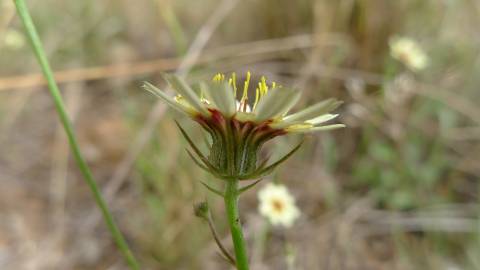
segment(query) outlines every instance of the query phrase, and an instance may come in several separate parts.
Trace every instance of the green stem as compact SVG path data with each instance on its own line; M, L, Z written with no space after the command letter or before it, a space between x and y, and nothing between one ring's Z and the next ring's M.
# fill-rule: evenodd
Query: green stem
M34 24L24 1L22 0L14 0L15 5L20 18L23 23L37 59L40 65L47 82L49 90L54 102L56 110L67 136L74 158L82 173L87 184L91 190L95 201L97 205L100 209L106 224L112 235L118 247L121 251L131 269L137 270L140 269L138 263L129 248L123 236L117 226L102 196L90 170L81 153L74 133L72 125L67 115L63 101L42 45Z
M249 270L248 259L246 250L246 246L242 231L239 214L238 205L238 180L231 180L227 182L226 187L224 200L230 229L235 252L236 262L238 270Z

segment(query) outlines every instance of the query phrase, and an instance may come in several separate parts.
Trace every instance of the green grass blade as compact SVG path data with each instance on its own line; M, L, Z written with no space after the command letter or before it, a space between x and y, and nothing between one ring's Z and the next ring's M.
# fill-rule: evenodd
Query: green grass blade
M118 247L121 251L131 269L140 270L139 265L129 248L123 236L117 226L102 196L90 170L81 153L74 133L72 125L67 115L62 98L43 48L42 44L36 30L35 26L29 13L26 5L23 0L14 0L17 11L24 26L36 57L41 67L43 74L46 78L49 90L54 102L56 110L67 136L74 158L82 173L87 184L91 190L96 203L100 209L106 224L112 235Z

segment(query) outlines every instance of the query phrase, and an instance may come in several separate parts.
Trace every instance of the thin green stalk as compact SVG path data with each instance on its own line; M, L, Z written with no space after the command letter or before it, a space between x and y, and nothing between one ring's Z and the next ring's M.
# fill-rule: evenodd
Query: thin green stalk
M24 1L22 0L14 0L15 5L20 18L23 23L37 59L40 65L47 82L50 93L52 97L59 117L66 133L74 158L82 173L87 184L91 190L96 203L100 209L106 224L112 235L118 247L121 251L130 268L136 270L140 269L139 265L129 248L123 236L117 226L102 196L90 170L81 153L74 133L72 125L67 115L63 101L42 45L34 24Z
M187 42L186 35L174 11L171 3L162 1L156 1L159 6L160 13L163 18L173 37L175 45L176 50L178 55L184 55L187 50Z
M266 221L264 221L258 233L255 237L255 240L254 244L255 248L255 253L259 261L263 261L264 254L269 232L270 230L270 224Z
M235 259L233 257L223 245L219 237L214 224L212 216L210 212L209 211L206 219L212 234L216 243L224 257L234 266L236 265Z
M238 205L238 180L231 180L226 183L225 195L224 199L229 225L234 246L236 261L238 270L249 270L248 259L245 241L243 235L239 214Z

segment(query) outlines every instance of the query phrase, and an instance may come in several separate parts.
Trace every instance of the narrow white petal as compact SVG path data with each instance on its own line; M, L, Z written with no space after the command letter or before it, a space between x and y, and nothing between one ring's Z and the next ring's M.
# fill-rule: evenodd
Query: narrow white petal
M277 122L274 122L271 124L269 126L275 129L282 129L291 126L304 124L306 122L302 121L287 121L281 120Z
M193 107L199 112L204 115L208 115L208 111L202 103L199 97L191 87L181 78L175 75L165 74L164 77L174 90L175 90Z
M277 88L269 91L269 93L260 100L255 110L257 116L257 120L261 121L273 118L284 114L288 112L296 103L300 97L300 92L289 88Z
M324 131L336 129L340 128L344 128L346 126L343 124L333 124L331 125L321 126L317 127L303 128L287 129L288 132L303 133L313 132L318 131Z
M284 121L292 122L293 121L306 121L329 112L337 108L337 107L344 102L342 102L335 99L331 98L318 103L296 113L289 115L284 118Z
M337 114L325 114L320 116L319 116L312 119L305 121L308 123L314 125L318 125L333 119L337 117L339 115Z
M236 111L235 106L235 98L233 95L233 90L230 85L226 82L215 82L208 85L203 84L202 88L203 88L208 100L212 102L221 112L228 116L232 116Z
M337 117L339 115L337 114L325 114L306 121L284 121L284 120L277 122L272 123L270 126L273 128L280 129L285 128L291 126L301 126L306 124L307 126L310 125L316 126L323 123L333 119Z
M182 113L183 113L187 114L192 113L189 109L175 101L172 97L169 96L163 91L148 82L143 82L145 83L142 85L142 89L143 88L151 93L156 96L160 98L173 108Z

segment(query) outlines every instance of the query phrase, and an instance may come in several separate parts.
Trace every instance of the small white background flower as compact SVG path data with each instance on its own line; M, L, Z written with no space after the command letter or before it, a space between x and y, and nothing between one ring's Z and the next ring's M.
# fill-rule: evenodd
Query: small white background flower
M7 29L4 34L4 37L3 44L6 48L13 49L18 49L24 46L25 42L25 39L21 32L11 29Z
M415 40L409 38L403 37L396 37L391 39L389 43L391 56L405 64L408 68L414 71L418 71L423 69L427 67L428 63L428 58L423 50Z
M285 227L290 227L294 222L300 215L300 210L296 207L294 198L285 186L276 184L268 184L262 189L258 193L258 197L260 202L259 207L259 212L264 216L274 225L281 225Z

